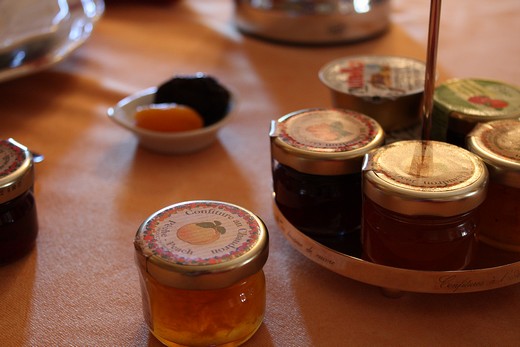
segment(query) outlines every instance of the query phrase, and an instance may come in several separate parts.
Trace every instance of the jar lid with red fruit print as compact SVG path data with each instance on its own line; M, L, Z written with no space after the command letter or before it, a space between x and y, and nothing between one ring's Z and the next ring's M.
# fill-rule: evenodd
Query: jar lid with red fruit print
M433 128L433 138L439 140L447 140L450 132L465 137L474 127L478 123L507 119L512 119L520 117L520 88L503 82L476 78L467 78L463 79L451 79L438 86L434 93L434 106L432 118Z
M206 200L198 200L177 203L157 211L144 221L137 231L134 241L137 263L160 283L172 287L192 290L225 288L261 270L268 257L268 231L260 218L251 212L239 206L225 202Z
M331 108L311 108L292 112L272 122L270 133L272 159L302 173L327 176L360 173L364 155L370 151L380 146L384 141L384 131L378 122L366 115L351 110Z

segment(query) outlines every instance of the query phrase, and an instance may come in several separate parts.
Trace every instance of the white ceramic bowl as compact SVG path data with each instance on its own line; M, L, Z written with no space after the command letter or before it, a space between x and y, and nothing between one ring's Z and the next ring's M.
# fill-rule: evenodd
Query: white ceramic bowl
M149 130L137 127L134 119L137 106L149 105L153 103L154 95L157 91L157 87L152 87L147 89L140 91L121 100L115 106L108 109L107 114L109 118L119 125L133 132L137 137L141 146L156 152L168 154L176 154L194 152L202 149L208 146L216 140L218 130L230 120L231 112L235 102L232 98L228 112L223 119L209 126L194 130L179 132L161 132Z

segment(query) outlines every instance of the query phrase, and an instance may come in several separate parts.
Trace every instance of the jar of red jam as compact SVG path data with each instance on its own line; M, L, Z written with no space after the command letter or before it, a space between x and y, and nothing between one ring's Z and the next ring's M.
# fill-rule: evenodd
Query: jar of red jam
M480 240L485 243L497 248L508 251L520 252L520 120L501 120L477 125L468 138L468 149L483 159L488 168L490 179L487 197L480 210L481 223Z
M434 93L434 105L432 115L432 139L447 142L462 147L466 146L466 137L478 123L507 119L514 119L520 117L520 88L498 81L474 78L449 80L437 87Z
M264 318L266 293L263 268L268 256L268 235L266 227L260 219L248 210L229 203L202 200L183 202L169 206L151 215L139 228L134 240L136 261L139 269L144 316L150 330L155 337L168 346L237 346L245 342L258 330Z
M367 156L363 168L363 208L362 239L364 255L368 260L378 264L401 268L443 271L465 269L474 257L478 227L478 208L485 199L488 177L486 166L477 156L464 149L444 142L410 140L397 142L380 148Z
M0 140L0 263L6 263L20 258L28 253L35 246L38 230L36 206L33 192L34 176L34 163L30 151L25 147L12 139Z
M312 237L343 237L357 230L359 240L359 230L361 219L361 168L364 155L384 142L384 134L382 128L376 121L365 115L349 110L315 108L293 112L273 122L270 133L274 198L279 210L292 225L302 232Z

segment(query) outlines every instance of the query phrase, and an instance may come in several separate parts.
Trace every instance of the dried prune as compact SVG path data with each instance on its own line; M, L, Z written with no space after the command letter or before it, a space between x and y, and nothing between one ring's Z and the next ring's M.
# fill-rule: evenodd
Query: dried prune
M208 126L217 122L223 118L229 110L231 98L231 93L214 78L203 73L198 73L194 75L177 76L165 82L159 86L154 98L154 103L175 103L188 106L194 109L201 115L204 120L204 126Z

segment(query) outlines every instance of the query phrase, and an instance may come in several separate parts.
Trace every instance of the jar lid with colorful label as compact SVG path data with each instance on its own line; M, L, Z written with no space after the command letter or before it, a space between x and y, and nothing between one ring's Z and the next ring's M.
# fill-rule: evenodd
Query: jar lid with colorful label
M279 162L300 172L319 175L339 175L360 172L364 154L381 145L384 140L384 132L380 125L370 117L354 111L337 109L314 108L297 111L284 116L272 123L270 134L272 157Z
M139 227L134 240L137 260L153 278L164 285L172 287L192 290L201 289L215 289L228 287L236 282L261 270L268 257L268 232L263 222L251 212L234 204L207 200L181 202L155 212Z
M364 179L364 194L377 204L389 210L406 215L455 216L472 210L481 204L485 198L488 178L488 173L485 165L482 160L472 153L462 148L443 142L411 140L396 142L378 149L367 156L363 169Z
M12 139L0 140L0 203L4 203L14 199L29 190L34 185L34 167L31 152L24 146Z
M465 79L452 79L442 84L435 89L434 98L435 107L445 114L475 123L479 122L520 117L520 89L512 85L497 81L473 78Z
M475 128L469 135L467 139L468 149L483 159L488 166L489 172L493 180L511 187L520 188L520 120L515 119L509 120L500 120L478 124Z
M323 84L328 87L331 92L333 107L350 109L367 115L375 119L387 131L402 129L418 123L420 119L420 105L423 92L426 66L423 62L405 57L370 55L361 55L357 56L349 56L333 60L321 68L319 72L319 77Z

